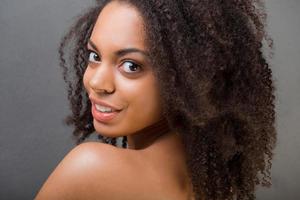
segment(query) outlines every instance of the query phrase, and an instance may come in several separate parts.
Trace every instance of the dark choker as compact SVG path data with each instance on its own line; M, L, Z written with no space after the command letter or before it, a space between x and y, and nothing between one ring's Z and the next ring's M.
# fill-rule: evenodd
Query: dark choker
M164 118L161 119L155 123L146 127L136 133L144 132L143 133L153 132L151 133L159 133L157 132L161 133L160 135L164 134L170 131L171 131L171 130L166 119Z
M137 149L141 149L147 147L160 137L171 131L171 130L166 119L164 118L162 118L162 119L153 124L146 127L140 130L129 136L130 137L134 140L135 146L131 148Z

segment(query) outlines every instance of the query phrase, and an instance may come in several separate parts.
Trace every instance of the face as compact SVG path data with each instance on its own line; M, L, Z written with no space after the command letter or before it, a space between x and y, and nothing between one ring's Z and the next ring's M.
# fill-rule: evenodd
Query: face
M105 6L99 15L91 35L88 46L89 52L89 63L84 75L83 80L84 86L91 100L92 104L93 121L96 132L108 137L118 137L132 134L160 120L162 116L161 102L157 84L153 73L145 44L145 33L143 29L143 20L138 11L133 7L127 4L114 1ZM97 105L106 104L120 111L109 113L104 113L96 110L95 101Z

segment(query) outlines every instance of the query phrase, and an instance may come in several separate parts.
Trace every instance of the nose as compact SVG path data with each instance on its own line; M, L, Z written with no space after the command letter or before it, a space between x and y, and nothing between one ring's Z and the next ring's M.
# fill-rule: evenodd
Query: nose
M102 63L101 66L97 67L89 82L91 88L97 93L101 93L110 94L114 92L115 91L114 78L114 72L113 70L114 68L108 65L104 65L104 63Z

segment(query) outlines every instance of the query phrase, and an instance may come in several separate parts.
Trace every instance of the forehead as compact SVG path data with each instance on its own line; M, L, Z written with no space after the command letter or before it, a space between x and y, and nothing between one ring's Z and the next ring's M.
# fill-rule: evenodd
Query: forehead
M144 44L144 34L145 36L143 20L138 11L132 6L126 3L122 3L114 1L105 6L99 15L96 22L91 36L91 40L98 45L105 47L105 45L109 45L110 47L121 48L135 47L145 49Z

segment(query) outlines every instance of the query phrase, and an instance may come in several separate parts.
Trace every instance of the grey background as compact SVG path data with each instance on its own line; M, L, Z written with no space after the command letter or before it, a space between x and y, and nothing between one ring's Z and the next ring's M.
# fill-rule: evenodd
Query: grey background
M61 37L67 29L76 15L92 4L92 1L68 0L54 0L50 1L42 0L0 0L0 121L0 200L32 199L40 188L42 184L60 161L75 146L71 139L71 129L62 124L62 119L69 111L65 87L57 59L57 48ZM269 16L269 32L274 39L275 45L274 58L270 61L273 66L274 78L277 89L276 94L278 141L273 162L272 175L273 184L270 189L258 188L257 196L259 200L295 200L300 199L300 163L299 159L300 147L300 66L300 0L268 0L266 5Z

